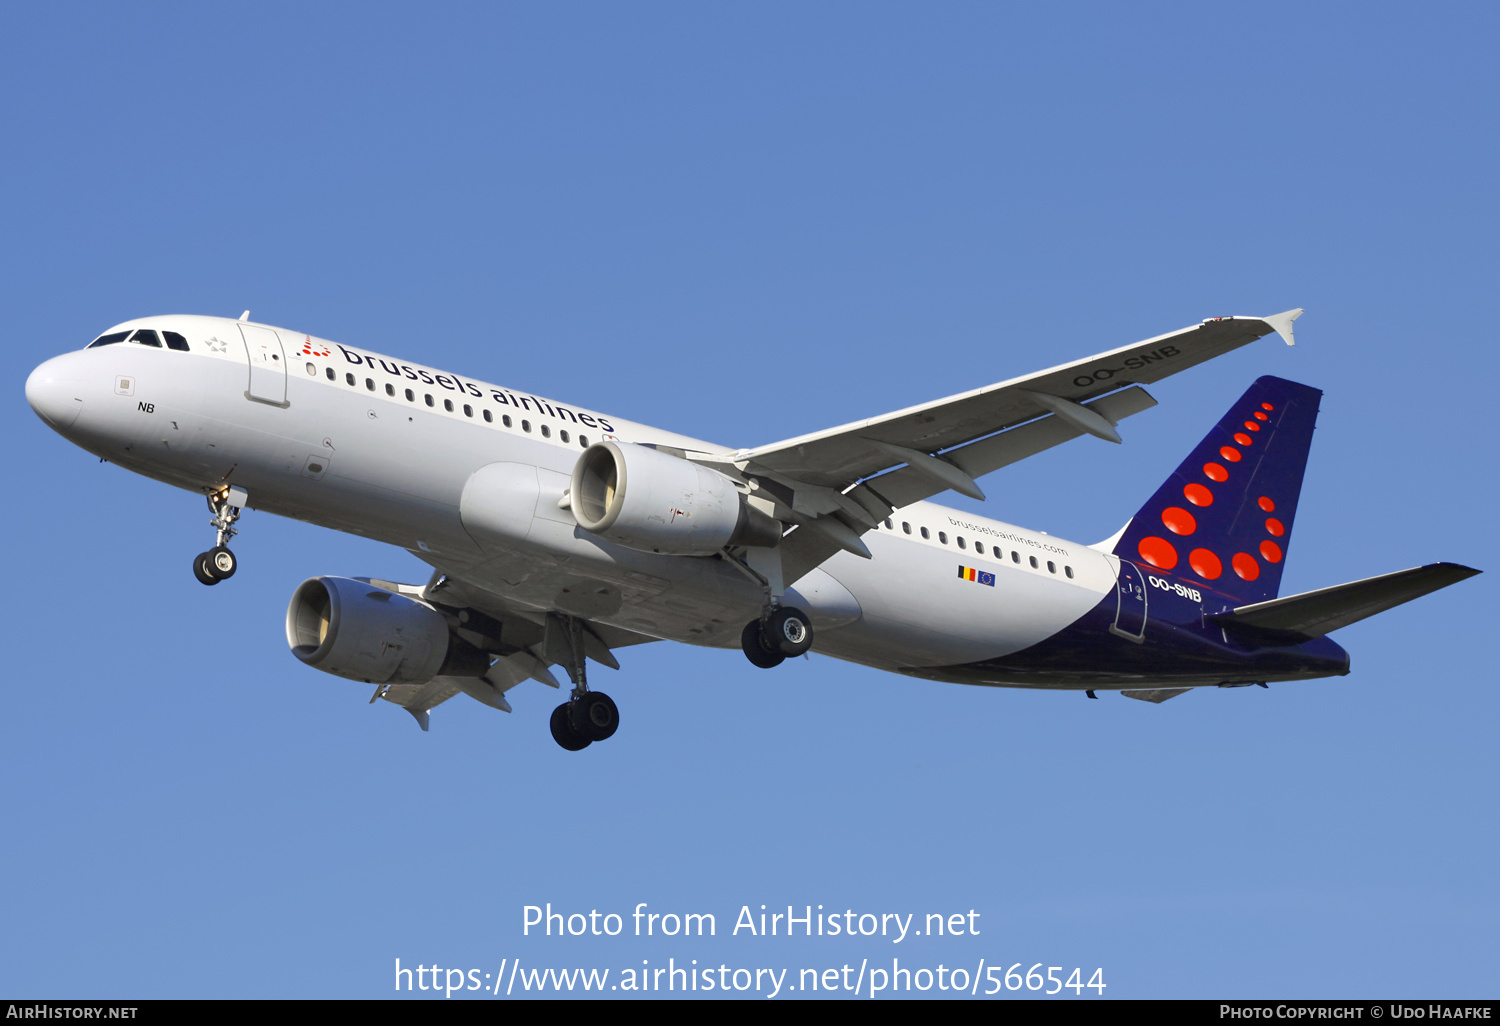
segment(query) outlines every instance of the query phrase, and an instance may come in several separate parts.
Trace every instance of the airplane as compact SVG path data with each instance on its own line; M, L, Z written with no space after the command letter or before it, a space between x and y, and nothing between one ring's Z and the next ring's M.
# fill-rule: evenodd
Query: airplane
M1117 692L1157 704L1196 688L1230 688L1349 674L1350 658L1328 633L1480 572L1454 563L1435 563L1291 596L1277 597L1322 392L1271 375L1257 379L1117 534L1092 546L927 502L948 489L983 501L978 478L1084 434L1119 444L1119 422L1157 404L1143 387L1274 333L1291 346L1299 308L1266 317L1219 317L1074 362L861 421L755 447L732 448L252 320L178 314L129 320L34 369L26 383L27 402L51 429L101 459L206 497L217 540L191 562L196 579L209 587L232 578L239 564L228 544L244 509L260 510L398 545L434 568L422 586L366 577L314 576L295 588L284 623L291 654L313 668L375 687L371 696L405 708L427 731L431 709L459 693L509 713L508 691L529 679L559 689L553 666L563 667L573 687L549 718L554 740L570 752L610 738L620 725L617 705L587 684L588 661L618 670L616 651L660 639L741 651L766 670L814 648L825 655L922 679L972 685Z

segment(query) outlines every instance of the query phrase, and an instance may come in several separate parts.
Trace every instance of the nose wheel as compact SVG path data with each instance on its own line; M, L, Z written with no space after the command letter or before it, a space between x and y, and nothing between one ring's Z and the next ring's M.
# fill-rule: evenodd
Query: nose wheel
M233 576L237 567L236 557L227 547L218 546L193 558L193 570L195 577L204 585L214 585Z
M228 540L239 532L232 526L239 518L249 496L243 488L223 486L208 494L208 504L213 516L209 524L216 528L217 538L215 547L194 557L193 572L198 581L205 585L214 585L233 576L237 569L237 558L227 546Z

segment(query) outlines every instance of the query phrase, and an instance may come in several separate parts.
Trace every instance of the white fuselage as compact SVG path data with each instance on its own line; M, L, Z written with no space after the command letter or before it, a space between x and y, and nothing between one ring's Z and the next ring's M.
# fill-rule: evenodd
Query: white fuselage
M41 365L28 383L28 398L54 428L81 447L132 470L198 493L228 482L248 491L250 507L400 545L443 572L522 607L569 612L654 637L731 648L762 605L760 588L721 558L659 555L611 544L579 528L570 510L558 507L575 464L587 445L605 438L699 452L724 452L725 447L286 330L210 317L170 316L128 322L111 331L141 326L178 332L190 342L189 352L121 343L66 354ZM840 552L794 585L789 600L808 610L818 631L816 651L884 669L911 671L1003 656L1035 645L1078 619L1116 589L1117 559L1096 549L926 502L902 508L864 538L873 559ZM961 566L993 576L993 586L964 578Z

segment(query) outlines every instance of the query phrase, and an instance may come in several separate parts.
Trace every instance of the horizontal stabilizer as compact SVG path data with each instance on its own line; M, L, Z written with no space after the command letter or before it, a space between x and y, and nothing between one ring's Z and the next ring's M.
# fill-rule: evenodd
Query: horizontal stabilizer
M1192 690L1192 688L1166 688L1164 689L1125 690L1121 693L1126 697L1158 704Z
M1277 635L1289 635L1304 640L1318 637L1480 573L1474 569L1453 563L1437 563L1291 596L1239 607L1209 619L1232 631L1237 628Z

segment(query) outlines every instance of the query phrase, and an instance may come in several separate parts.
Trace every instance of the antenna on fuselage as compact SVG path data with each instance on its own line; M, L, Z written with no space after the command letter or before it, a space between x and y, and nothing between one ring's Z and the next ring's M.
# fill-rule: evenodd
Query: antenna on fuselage
M238 320L242 322L247 322L250 314L250 312L247 308L240 316Z

